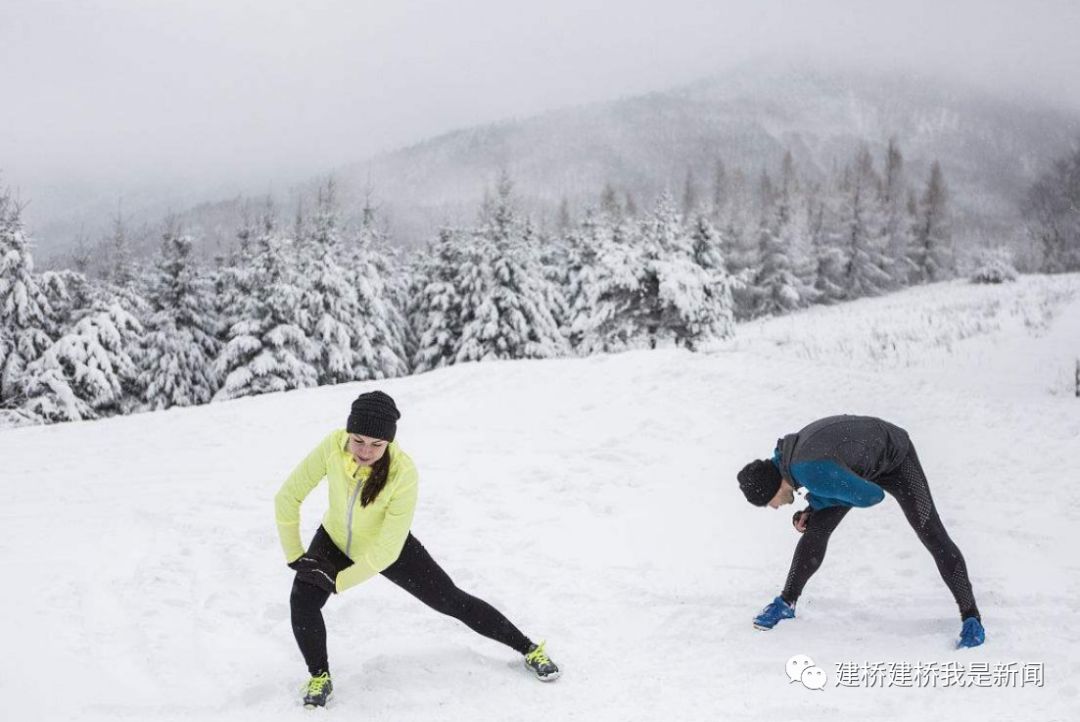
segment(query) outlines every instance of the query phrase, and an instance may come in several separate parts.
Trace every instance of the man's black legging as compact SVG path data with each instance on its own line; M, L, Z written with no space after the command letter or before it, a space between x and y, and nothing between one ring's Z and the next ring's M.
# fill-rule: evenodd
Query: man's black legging
M436 611L456 618L478 633L508 646L524 655L529 651L532 642L506 618L489 604L460 590L410 532L398 559L381 574ZM331 594L317 586L294 579L290 598L292 627L298 644L312 676L329 671L327 654L326 629L321 610ZM333 542L324 528L320 526L306 554L329 560L339 573L353 563Z
M969 617L980 618L963 556L944 528L932 499L927 480L913 446L898 468L893 472L875 481L882 489L896 498L908 521L926 548L933 555L940 574L954 597L963 620ZM794 604L802 593L804 585L820 566L824 558L830 536L851 507L829 507L812 512L805 531L796 548L782 596L790 604Z

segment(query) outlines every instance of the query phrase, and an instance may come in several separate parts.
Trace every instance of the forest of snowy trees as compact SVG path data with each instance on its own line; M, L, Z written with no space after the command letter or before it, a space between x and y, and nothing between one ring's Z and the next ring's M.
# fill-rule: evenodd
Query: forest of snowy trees
M83 268L35 273L21 207L9 192L0 193L0 425L79 420L350 381L394 377L468 361L556 357L672 345L698 350L732 335L736 321L784 313L814 304L844 301L952 277L956 272L946 181L937 163L921 183L906 176L901 150L893 142L877 161L865 148L825 182L808 182L787 155L780 169L753 177L718 162L707 194L689 176L679 200L666 193L645 209L610 187L577 219L564 208L554 230L544 232L516 209L513 183L505 173L484 201L473 228L444 228L424 251L406 254L391 244L370 206L356 228L342 225L333 180L320 188L312 210L285 221L270 200L247 209L234 250L210 266L195 263L192 238L173 220L160 229L160 251L154 263L132 263L120 222L109 240L111 265L106 278L90 278ZM1059 199L1078 188L1080 154L1054 167L1032 190L1028 204L1033 236L1043 242L1046 271L1080 269L1077 214Z

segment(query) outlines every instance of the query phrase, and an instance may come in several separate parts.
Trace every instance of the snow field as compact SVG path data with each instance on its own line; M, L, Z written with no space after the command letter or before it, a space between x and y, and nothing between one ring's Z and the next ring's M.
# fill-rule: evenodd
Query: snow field
M359 391L384 388L403 410L398 439L420 467L422 490L413 531L461 587L490 601L535 639L544 639L565 676L550 686L532 680L515 654L430 611L385 580L376 579L329 601L326 611L336 695L325 715L372 720L491 720L1070 719L1077 705L1080 634L1070 622L1080 606L1073 530L1080 514L1071 461L1080 449L1080 401L1071 396L1071 369L1080 350L1080 276L1031 277L1000 287L943 284L740 326L735 338L705 354L669 349L576 359L469 364L388 382L348 384L126 417L1 431L2 487L0 554L6 594L1 595L0 717L21 720L288 720L303 715L297 691L306 675L288 626L290 573L284 566L273 522L272 497L284 476L328 430L342 424L351 400ZM765 634L751 629L751 617L780 590L796 538L788 507L776 512L747 505L733 476L748 459L769 455L776 438L820 416L844 412L881 415L911 431L945 525L965 555L990 638L982 649L953 651L959 620L949 593L894 501L851 513L834 536L823 568L808 585L796 618ZM868 689L835 687L835 664L845 662L1044 662L1043 688ZM788 683L783 664L793 654L809 654L830 676L824 692ZM320 488L303 507L304 537L310 538L326 505Z

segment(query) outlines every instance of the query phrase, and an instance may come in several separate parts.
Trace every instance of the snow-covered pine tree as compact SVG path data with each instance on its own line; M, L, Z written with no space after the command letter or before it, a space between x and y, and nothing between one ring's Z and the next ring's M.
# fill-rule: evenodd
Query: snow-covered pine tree
M576 268L572 272L568 295L571 311L570 337L577 353L583 355L622 350L641 343L633 313L635 299L639 292L639 275L641 271L641 246L637 227L626 217L616 218L602 209L598 213L587 216L575 237L576 248L571 266Z
M635 243L613 242L603 249L599 264L600 270L592 346L605 350L643 346L654 347L667 341L693 349L708 341L728 335L731 330L730 287L726 273L718 268L707 268L695 258L695 250L699 251L704 263L723 262L714 257L719 244L709 223L702 219L698 249L679 218L679 213L670 195L665 193L659 200L653 213L640 224Z
M816 292L807 276L809 231L808 218L801 201L799 187L791 154L787 152L784 157L779 188L775 192L771 208L767 206L759 233L760 265L752 284L754 316L779 315L808 305L816 299Z
M908 285L915 269L912 264L909 257L912 242L911 231L912 227L906 216L905 201L908 190L904 173L903 158L895 138L891 138L886 149L885 169L880 202L883 215L883 230L885 254L888 264L886 270L892 280L891 287L895 288Z
M251 291L243 301L240 319L230 328L228 341L215 361L215 371L225 381L212 400L217 401L264 393L311 387L317 385L318 371L314 364L320 350L304 332L307 322L303 307L303 291L296 276L298 267L293 244L279 234L272 215L266 214L262 220L259 236L256 240Z
M730 337L734 332L734 302L732 294L738 282L728 273L723 253L723 245L720 235L704 214L699 214L690 230L691 258L701 273L695 273L701 283L701 304L692 312L690 328L692 332L682 339L686 346L693 350L710 341Z
M834 303L844 299L843 273L845 266L845 255L840 246L843 233L839 225L840 219L840 208L843 203L843 190L846 186L846 182L839 179L833 179L829 187L821 190L813 196L810 202L811 232L811 250L814 266L814 288L817 293L817 301L821 303Z
M544 276L531 224L518 217L513 206L513 185L505 171L497 181L496 194L482 214L480 228L474 231L459 279L465 313L461 341L455 360L461 362L496 359L549 358L566 354L570 349L553 314L552 300L556 292Z
M200 276L192 258L192 239L181 232L177 221L169 219L163 234L160 259L148 284L148 300L153 310L147 322L139 385L142 390L144 404L151 410L208 403L218 389L219 379L212 364L222 346L215 335L216 323L207 279Z
M417 275L415 301L410 310L411 324L418 337L417 349L413 358L414 371L421 372L449 365L454 362L460 342L465 311L463 301L459 293L459 277L465 255L463 247L466 240L463 234L450 229L444 229L439 232L438 238L421 258Z
M692 168L688 168L685 178L682 199L682 218L687 225L691 224L699 211L700 200L696 182Z
M585 342L594 335L592 324L595 319L598 289L599 259L603 247L611 242L610 218L593 208L588 208L578 228L569 230L564 240L565 254L565 297L567 309L567 320L565 326L565 333L572 348L579 353L588 353L591 346Z
M20 205L7 189L0 189L0 408L11 408L21 403L24 375L29 365L42 355L52 342L50 335L52 329L53 311L34 274L29 239L23 225Z
M752 292L752 282L760 261L758 238L757 234L758 224L755 218L754 204L746 176L741 169L736 169L726 186L728 193L719 227L722 241L722 249L728 272L737 282L733 292L736 318L742 320L750 318L753 312L754 296Z
M361 333L367 321L361 314L356 285L357 267L344 263L345 249L341 236L335 183L332 178L318 188L314 215L309 229L303 219L302 212L298 211L294 232L299 244L301 272L296 280L301 289L302 316L308 321L303 330L317 347L317 356L313 360L319 385L343 383L359 378L378 378L376 367L375 374L364 375L372 364L372 347Z
M1065 156L1059 159L1035 181L1028 191L1023 208L1028 233L1039 256L1038 262L1039 270L1046 273L1058 273L1080 270L1080 148L1075 148Z
M709 211L709 217L714 226L722 228L727 216L727 209L731 199L731 183L726 166L722 159L718 158L715 163L713 173L712 188Z
M111 235L105 240L105 255L108 264L104 270L105 279L115 285L124 288L130 287L137 275L132 258L131 243L127 226L121 208L118 203L117 213L113 219L113 226Z
M939 161L934 161L926 188L920 200L918 211L918 218L912 246L913 250L911 261L915 268L918 282L933 282L952 277L955 267L948 210L948 193Z
M227 258L212 274L214 316L216 320L215 335L222 348L229 339L232 326L241 319L245 306L255 284L255 255L260 223L265 223L276 216L272 200L267 198L261 214L257 219L248 201L244 202L241 208L241 221L236 231L237 246L229 254Z
M39 277L40 286L48 301L53 313L53 328L58 331L72 326L80 317L91 309L100 292L94 283L83 272L69 269L43 272Z
M353 322L353 376L357 379L376 379L406 375L409 371L410 346L415 344L403 306L406 290L411 282L408 269L388 241L385 232L378 227L373 212L365 212L361 226L351 245L350 262L345 274L357 300L357 314Z
M845 201L841 208L840 222L845 253L844 286L846 299L879 295L887 290L891 280L885 269L888 265L881 230L884 224L880 211L880 180L873 166L873 160L868 149L863 146L858 153L850 175Z
M138 320L115 299L110 302L100 302L86 313L36 360L28 366L24 382L25 408L36 417L49 422L92 419L129 411L133 403L132 390L137 388L138 368L131 351L139 347L142 330Z

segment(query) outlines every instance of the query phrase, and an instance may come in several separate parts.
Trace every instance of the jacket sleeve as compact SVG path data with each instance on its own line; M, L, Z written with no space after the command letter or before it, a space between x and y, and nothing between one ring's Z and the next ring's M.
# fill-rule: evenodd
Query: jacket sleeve
M336 444L335 434L331 433L296 467L285 481L275 497L275 514L279 537L287 562L295 561L305 552L300 537L300 511L301 503L326 475L328 456Z
M830 460L817 460L792 464L791 472L808 491L808 500L812 508L819 509L834 506L865 507L873 506L883 500L884 492L879 486L857 475L840 463Z
M359 584L381 572L395 562L399 556L410 531L418 494L418 475L415 467L409 466L402 474L402 478L395 486L393 496L389 502L383 523L373 544L355 559L353 564L340 572L337 576L336 586L339 593Z

